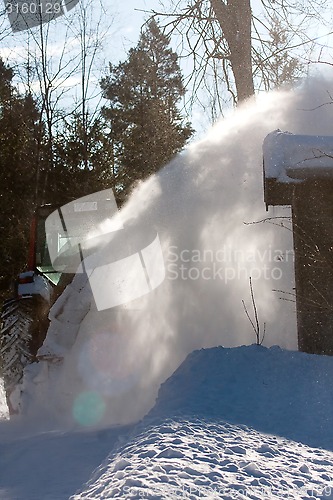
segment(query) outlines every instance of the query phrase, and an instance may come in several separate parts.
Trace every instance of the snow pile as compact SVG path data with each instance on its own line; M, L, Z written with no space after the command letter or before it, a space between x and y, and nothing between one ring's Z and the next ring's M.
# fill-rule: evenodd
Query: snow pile
M278 348L267 349L255 346L232 349L218 348L193 352L161 389L156 406L137 428L137 432L130 441L119 446L96 472L87 486L72 498L76 500L103 498L210 498L214 499L279 498L305 499L312 498L333 498L333 404L331 382L333 374L333 358L283 351Z
M217 348L193 352L172 376L161 387L156 405L147 417L151 418L181 415L222 419L230 423L244 424L266 433L271 433L282 436L314 446L333 450L333 402L331 381L333 380L333 357L281 350L277 345L268 349L261 346L253 345L230 349Z
M333 498L332 453L323 450L315 449L281 438L264 434L255 430L233 424L204 420L176 418L153 426L145 430L130 443L122 447L110 458L107 466L102 467L91 483L79 494L73 495L72 500L105 498L138 499L143 498L151 500L186 498L194 500L198 498L221 499L276 499L287 498L301 500L317 498Z
M221 345L231 347L254 342L253 331L243 309L242 300L251 308L249 281L251 276L260 320L267 324L266 345L277 344L285 348L296 349L294 303L280 300L280 294L272 290L282 290L282 294L293 292L293 257L291 232L274 224L243 224L281 215L288 216L288 210L273 208L267 215L263 199L262 166L262 143L268 133L278 128L296 133L323 134L331 128L333 106L323 106L312 111L306 110L324 102L332 83L314 81L297 90L264 95L238 109L233 115L217 124L204 139L190 147L157 174L138 187L121 213L124 227L131 227L134 241L139 241L139 235L150 228L158 233L164 257L166 277L163 283L151 293L132 302L127 307L98 311L88 283L81 283L82 277L76 276L73 285L75 292L68 294L66 307L51 325L51 330L60 338L66 335L66 329L83 296L86 314L72 338L64 361L58 365L46 366L42 363L32 368L27 400L31 402L29 412L47 412L61 421L66 415L68 425L105 426L138 421L152 408L160 385L194 349ZM113 293L107 287L100 291L106 296ZM105 247L101 252L101 264L106 252ZM112 244L108 250L112 256ZM93 257L98 261L98 253Z
M282 350L276 346L269 349L252 345L229 349L215 348L193 352L171 377L161 387L156 406L138 425L85 432L47 431L40 420L30 423L25 420L0 423L0 500L34 500L38 499L75 500L107 498L134 499L144 498L149 499L204 498L217 499L273 499L290 498L299 500L333 498L333 403L332 392L333 358Z

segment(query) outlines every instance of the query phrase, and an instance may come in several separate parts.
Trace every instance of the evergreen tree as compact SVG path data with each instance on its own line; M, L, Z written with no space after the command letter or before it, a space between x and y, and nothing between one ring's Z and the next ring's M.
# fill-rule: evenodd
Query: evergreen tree
M125 196L135 181L143 179L155 172L171 159L174 154L182 149L193 132L189 123L184 123L177 105L185 92L177 56L169 46L169 38L163 34L155 20L151 20L141 35L137 46L129 51L127 60L116 65L109 64L109 73L101 82L104 97L109 101L103 108L103 115L110 129L110 138L113 154L113 169L117 175L118 187Z
M72 200L113 186L113 176L110 168L112 151L104 130L102 120L98 117L90 123L87 118L85 124L82 123L81 115L78 113L71 116L68 122L64 124L62 131L54 139L54 164L49 176L49 184L52 188L48 201L60 204L66 203Z
M23 268L28 250L28 239L31 216L33 212L36 198L38 170L41 157L42 138L41 140L40 114L31 95L23 96L19 95L12 83L13 75L12 69L6 66L0 58L0 184L1 188L0 197L0 211L1 215L0 226L1 239L0 254L0 288L5 288L12 277Z

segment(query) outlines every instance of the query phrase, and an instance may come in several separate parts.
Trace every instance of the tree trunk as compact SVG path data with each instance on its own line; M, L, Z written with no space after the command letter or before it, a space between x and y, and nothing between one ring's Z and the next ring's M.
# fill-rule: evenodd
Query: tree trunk
M238 103L243 101L254 94L254 90L251 55L251 30L252 14L250 0L227 0L227 3L223 3L223 0L211 0L211 5L229 47L230 53L229 58L234 76L237 93L237 99Z

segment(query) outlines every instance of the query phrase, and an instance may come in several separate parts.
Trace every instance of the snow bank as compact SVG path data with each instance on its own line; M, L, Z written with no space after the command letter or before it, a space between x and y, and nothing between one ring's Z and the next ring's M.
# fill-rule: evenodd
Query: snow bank
M145 429L128 443L118 448L95 474L90 482L78 493L72 496L71 500L94 500L98 498L142 499L155 500L184 498L193 500L205 498L211 500L231 499L280 500L284 498L296 500L333 499L332 453L262 433L239 425L209 420L189 419L178 417L157 423Z
M151 500L181 498L240 499L276 499L287 498L299 500L333 498L333 407L332 392L333 358L282 350L278 347L266 348L251 345L230 349L214 348L193 352L178 369L162 386L154 409L136 426L105 429L97 431L83 432L46 431L44 422L40 419L28 426L26 421L0 422L0 500L34 500L38 499L75 500L107 498L133 499L144 498Z
M217 348L197 351L191 354L160 390L156 406L137 428L129 442L121 443L109 456L81 492L73 496L73 500L101 498L202 498L273 499L290 498L302 500L313 498L333 498L333 402L331 396L331 382L333 374L333 358L284 351L277 347L269 349L256 346L246 346L234 349Z
M163 283L150 294L130 303L130 308L115 308L98 312L88 285L82 285L88 310L78 329L77 335L62 364L51 367L51 378L44 367L42 375L33 374L37 383L31 389L31 408L40 412L44 410L62 419L65 414L74 425L108 425L138 421L153 406L159 386L194 349L221 345L229 347L253 343L253 330L243 310L242 298L251 309L249 279L251 275L260 321L266 323L266 345L276 344L289 349L296 349L296 322L293 302L283 301L281 297L293 297L293 255L291 233L279 224L251 223L268 217L289 216L288 210L272 208L267 215L263 199L262 164L262 143L268 133L278 128L298 134L324 134L331 129L333 106L325 106L309 111L326 100L327 91L332 92L331 83L312 80L298 90L264 95L240 108L232 115L214 126L204 139L191 146L157 174L138 187L121 213L123 225L133 228L133 238L150 228L158 233L164 257L166 277ZM70 323L70 310L75 309L76 293L68 297L68 317L64 314L62 321ZM112 294L112 290L103 287L102 294ZM72 284L75 289L81 277L77 276ZM59 326L59 338L67 333Z
M168 380L161 386L156 404L147 417L154 418L180 416L195 416L199 418L219 418L230 423L243 424L261 431L281 436L316 447L322 447L333 451L333 405L331 381L333 377L333 357L281 350L277 345L269 349L255 345L231 349L215 348L193 352Z

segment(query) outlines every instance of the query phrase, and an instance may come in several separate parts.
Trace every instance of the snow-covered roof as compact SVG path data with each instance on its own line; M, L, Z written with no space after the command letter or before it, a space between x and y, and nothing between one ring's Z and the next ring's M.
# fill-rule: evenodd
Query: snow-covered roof
M275 179L279 182L284 183L295 183L300 182L306 179L316 178L321 179L333 179L333 136L323 136L295 135L291 133L275 130L266 136L263 145L264 171L266 179Z

